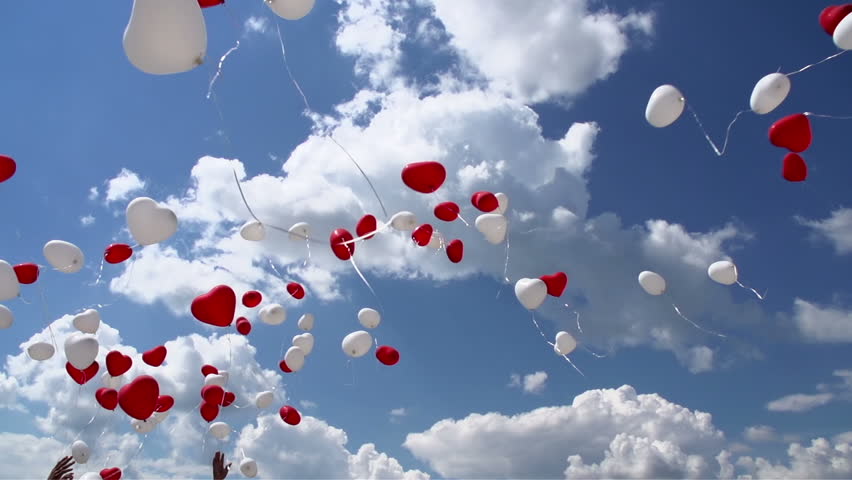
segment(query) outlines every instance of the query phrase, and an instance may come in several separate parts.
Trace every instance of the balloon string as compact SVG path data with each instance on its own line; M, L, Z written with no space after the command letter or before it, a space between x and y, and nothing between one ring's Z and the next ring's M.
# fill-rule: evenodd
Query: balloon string
M99 283L102 277L102 274L104 266L104 259L102 258L100 262L100 265L97 276L93 284L90 285L94 286L99 285Z
M129 466L132 461L136 458L142 449L147 439L149 434L145 434L142 441L136 451L127 462L126 461L125 468L122 470L126 470Z
M44 291L40 283L38 287L40 295L42 304L42 310L44 321L48 328L51 338L54 347L55 353L58 353L58 347L52 327L52 323L49 319L49 315L48 308Z
M812 117L832 119L843 120L847 120L852 119L852 116L841 116L821 114L817 114L812 112L804 112L803 115L808 116L812 116Z
M833 59L847 52L847 50L843 50L839 52L831 55L815 63L806 66L796 71L786 74L788 77L796 74L801 73L813 67L825 62Z
M210 99L213 93L213 89L216 82L222 72L223 66L225 61L230 54L235 51L240 47L240 41L237 39L235 45L228 50L220 59L218 64L218 68L215 74L212 78L209 84L206 99Z
M759 293L753 288L744 285L738 281L737 279L736 284L742 288L745 289L749 290L756 295L758 299L763 300L765 299L766 293L768 293L768 290L762 295Z
M94 415L91 418L86 425L85 424L82 428L74 438L71 442L72 444L81 437L86 428L93 423L96 418L100 412L99 408Z
M382 311L384 311L383 305L379 297L373 288L358 267L355 261L354 262L354 257L350 256L349 260L353 266L356 272L371 292L378 302Z
M576 322L579 333L583 334L584 333L581 326L580 319L580 314L577 310L573 310L573 311L576 315ZM566 303L565 302L564 306L569 309L572 308Z
M462 221L465 225L465 226L470 227L470 224L465 220L463 216L459 213L457 216L458 219Z
M536 319L534 311L531 311L531 318L534 325L535 326L542 337L549 345L554 346L554 343L550 342L547 337L543 332Z
M303 267L306 267L309 262L311 259L311 252L310 241L307 239L305 239L306 246L307 252L307 257L303 263Z
M350 371L351 375L351 379L352 383L350 384L344 384L344 386L355 386L355 376L354 367L351 359L347 359L347 367Z
M731 130L733 126L742 114L751 111L749 110L742 110L737 113L729 124L727 128L725 137L721 151L710 137L694 109L687 103L687 108L695 120L705 138L713 149L716 155L720 157L723 156L727 148L730 137Z
M726 336L722 334L705 329L700 326L685 316L673 302L672 304L673 308L680 317L692 325L696 328L706 333L714 335L722 338L726 338Z
M583 345L581 345L581 347L596 358L606 358L607 356L608 355L598 354L596 353L591 350L585 346Z
M584 373L573 363L567 355L562 355L562 356L581 376L585 377Z
M337 244L342 245L347 245L365 240L369 237L386 230L390 227L390 223L386 223L381 226L376 228L374 231L366 233L351 240L340 242Z

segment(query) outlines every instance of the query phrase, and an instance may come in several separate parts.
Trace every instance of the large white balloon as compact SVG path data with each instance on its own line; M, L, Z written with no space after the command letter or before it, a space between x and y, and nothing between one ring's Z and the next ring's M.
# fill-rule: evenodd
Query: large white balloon
M302 333L304 334L297 335L293 337L292 342L293 345L298 347L303 350L305 356L310 355L315 344L314 336L310 333Z
M84 370L94 362L97 356L99 349L99 344L97 338L92 335L74 332L65 339L64 348L67 360L71 365L80 370Z
M486 213L478 216L475 222L476 229L481 232L489 243L494 244L500 244L505 240L507 232L508 222L504 215L495 213Z
M188 71L203 63L207 47L207 35L204 16L197 0L134 0L131 15L123 37L124 50L130 62L137 68L146 73L158 75L174 74Z
M315 3L315 0L265 0L272 11L282 18L288 20L299 20L308 14L312 9Z
M302 369L305 363L305 352L300 347L296 346L291 346L287 351L284 356L284 360L288 368L294 372L296 372Z
M71 454L75 462L79 464L86 464L90 457L91 453L90 449L86 443L81 440L76 440L71 447Z
M0 305L0 329L4 329L9 328L13 324L14 320L14 316L11 310L4 305Z
M131 424L135 431L140 434L147 434L151 432L156 427L157 423L152 419L150 418L145 420L133 419L131 420Z
M556 334L555 340L554 351L559 355L567 355L574 351L577 347L577 343L573 336L569 332L561 331Z
M358 313L359 323L366 328L372 329L378 327L381 321L381 316L379 312L374 309L370 308L362 308Z
M258 468L255 460L248 457L244 457L241 461L239 466L241 474L249 478L254 478L258 472Z
M75 245L69 242L60 240L53 240L46 243L43 248L43 254L52 267L60 271L66 273L77 273L84 267L84 256L82 251Z
M152 199L147 197L138 197L131 201L126 208L126 220L131 234L137 243L144 246L160 243L166 240L176 233L178 226L178 220L176 214L170 209L160 205Z
M295 241L304 241L310 237L310 227L308 223L304 222L298 222L292 226L288 229L289 235L289 239Z
M84 333L94 334L99 327L101 320L99 312L93 309L89 309L74 316L72 320L72 323L75 328Z
M715 282L725 285L732 285L736 283L738 278L737 269L734 263L725 260L715 262L708 267L708 276Z
M259 315L262 322L271 325L278 325L282 323L286 320L286 311L283 306L276 304L271 304L263 307L260 311Z
M204 386L217 385L224 388L227 382L225 377L220 374L215 374L211 373L206 376L204 382Z
M395 229L402 231L414 231L418 226L417 218L414 213L407 211L400 211L392 216L389 223Z
M666 290L666 280L660 275L651 271L644 271L639 274L638 280L640 285L648 294L655 296L663 294Z
M255 403L258 409L264 409L270 406L274 400L274 391L264 391L257 394L255 398Z
M653 126L659 128L667 127L676 121L683 112L685 105L685 100L683 95L677 88L672 85L661 85L655 89L649 99L646 109L645 116L647 121Z
M788 76L782 73L771 73L760 79L756 84L750 98L750 107L756 114L765 114L769 113L775 109L785 100L789 93L791 88L791 83Z
M835 29L833 35L833 41L838 48L845 50L852 50L852 15L846 15L839 23Z
M371 336L367 331L361 330L349 334L342 340L342 348L345 354L351 357L356 358L360 357L368 353L373 345L373 341Z
M209 433L220 440L224 440L228 435L231 431L230 427L227 423L219 421L211 424L208 429Z
M547 287L544 281L538 278L533 279L529 278L522 278L516 282L515 289L516 296L522 305L529 310L534 310L540 307L547 297Z
M6 301L16 298L20 293L20 285L13 267L7 262L3 260L0 260L0 301Z
M51 358L55 352L54 346L49 343L43 342L37 342L27 347L27 353L33 360L40 361L44 361Z
M505 193L499 192L494 194L498 202L498 207L495 213L501 214L505 214L508 208L509 204L509 198Z
M313 329L315 320L315 316L311 313L307 313L302 315L298 321L298 328L304 331L309 331Z
M240 230L240 234L245 240L254 241L261 241L265 239L265 229L264 225L260 222L256 220L250 220L242 226Z
M124 383L124 375L120 375L115 377L111 376L107 370L102 376L102 382L105 387L113 389L118 391Z

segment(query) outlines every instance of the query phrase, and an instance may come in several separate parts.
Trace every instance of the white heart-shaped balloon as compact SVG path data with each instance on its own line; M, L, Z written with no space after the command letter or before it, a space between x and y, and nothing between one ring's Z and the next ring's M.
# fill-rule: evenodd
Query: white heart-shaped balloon
M538 278L522 278L515 283L515 292L516 296L522 305L529 310L534 310L540 307L547 297L547 287L544 281Z
M263 307L260 311L259 315L262 322L271 325L278 325L282 323L286 320L286 310L280 304L271 304Z
M418 226L417 219L414 213L406 211L400 211L392 216L389 223L394 228L401 231L414 231Z
M54 346L49 343L43 342L38 342L31 345L27 348L27 353L33 360L40 361L44 361L51 358L55 352Z
M11 310L4 305L0 305L0 329L4 329L8 328L13 324L14 320L14 316Z
M356 358L360 357L369 352L373 344L372 336L366 331L362 330L348 334L342 341L342 348L345 354L351 357Z
M147 434L151 432L155 428L157 424L150 418L145 420L133 419L131 420L131 424L135 431L141 434Z
M7 262L3 260L0 260L0 301L6 301L16 298L20 293L20 284L13 267Z
M358 313L359 323L366 328L370 328L370 329L378 327L381 321L381 316L377 310L370 308L362 308Z
M89 309L74 316L72 322L75 328L84 333L94 334L99 327L101 320L99 312L93 309Z
M298 222L292 226L288 229L289 235L289 239L293 241L306 241L310 236L310 227L308 223L304 222Z
M90 366L96 359L99 349L99 344L97 338L92 335L74 332L65 339L64 348L67 360L71 365L80 370L84 370Z
M76 440L71 447L71 453L73 458L76 463L81 464L86 464L90 456L91 452L87 444L81 440Z
M217 385L224 388L226 384L226 378L219 374L214 374L210 373L205 377L204 386Z
M240 234L245 240L252 241L261 241L265 239L265 229L264 225L260 222L256 220L250 220L242 226L240 230Z
M240 470L241 474L248 478L252 478L256 476L258 472L258 468L255 460L249 457L246 457L241 460L240 465Z
M113 389L118 391L123 384L124 380L124 375L120 375L115 377L111 376L108 371L103 373L102 378L102 382L105 387Z
M485 237L488 242L494 244L500 244L505 240L507 232L508 222L505 216L501 214L487 213L478 216L475 222L476 227Z
M305 353L300 347L296 346L291 346L287 351L284 356L284 360L288 368L294 372L296 372L302 369L305 363Z
M559 355L567 355L574 351L577 346L577 342L569 332L561 331L556 334L555 340L554 351Z
M50 265L60 272L72 274L78 272L84 267L84 254L77 246L69 242L60 240L53 240L46 243L43 249L43 254Z
M221 440L225 439L231 431L230 427L227 423L219 421L211 424L208 429L208 432L215 437Z
M226 385L229 381L229 372L226 370L219 370L218 375L224 378L224 381Z
M314 336L310 333L302 333L304 334L297 335L293 337L292 342L293 345L298 347L303 350L305 356L310 355L314 346L315 342Z
M274 400L274 392L270 391L264 391L257 394L255 398L255 403L258 409L264 409L270 406Z
M177 232L178 222L176 214L170 209L160 205L152 199L147 197L138 197L129 203L126 210L126 220L131 234L138 244L143 246L155 244L165 241Z
M315 319L314 315L310 313L307 313L302 315L298 321L298 328L304 331L309 331L313 329L314 325Z
M498 202L498 207L495 213L501 214L505 214L508 208L509 204L509 198L505 193L499 192L494 194Z

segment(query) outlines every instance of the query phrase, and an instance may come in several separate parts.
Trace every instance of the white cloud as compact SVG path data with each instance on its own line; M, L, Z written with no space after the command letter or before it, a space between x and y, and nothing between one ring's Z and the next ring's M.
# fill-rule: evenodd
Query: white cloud
M833 400L834 395L830 393L821 393L819 394L796 394L788 395L772 401L767 404L767 409L771 411L780 412L803 412L826 404Z
M247 35L255 33L258 34L265 34L271 31L268 18L255 16L250 16L244 23L244 34Z
M777 432L773 427L765 425L758 425L754 426L750 426L745 429L743 436L748 440L752 442L770 442L778 440L779 436Z
M761 479L807 479L850 478L852 474L852 446L848 443L838 443L834 444L823 438L818 438L811 441L811 445L806 447L798 443L791 444L787 450L789 465L775 464L764 458L740 457L736 463L740 467L752 478Z
M399 417L406 416L407 412L405 408L402 407L400 408L391 409L390 414L392 417Z
M96 220L95 217L90 214L80 218L80 222L82 226L89 226L95 223Z
M814 234L819 237L829 241L833 246L838 255L842 255L852 253L852 209L848 208L841 208L832 212L830 217L822 220L810 220L799 217L795 218L800 224L811 228Z
M534 373L524 375L522 379L519 374L512 374L510 377L510 382L509 386L512 387L522 388L525 393L531 393L535 394L540 393L544 390L548 376L546 372L543 371L539 371Z
M299 404L302 408L307 409L315 409L318 407L317 403L309 400L300 400Z
M407 36L400 29L402 11L407 7L407 3L389 0L337 0L345 5L338 14L339 27L336 36L336 45L343 54L357 56L355 68L356 74L367 75L373 86L384 86L394 82L399 70L399 64L401 57L401 45Z
M809 341L827 343L847 343L852 342L852 311L833 307L823 307L796 297L794 301L794 321L802 336Z
M141 179L136 173L123 167L117 176L107 181L106 202L109 203L126 200L132 194L142 190L146 187L146 182Z
M88 198L91 202L97 199L99 195L99 191L97 187L98 186L94 186L89 189Z

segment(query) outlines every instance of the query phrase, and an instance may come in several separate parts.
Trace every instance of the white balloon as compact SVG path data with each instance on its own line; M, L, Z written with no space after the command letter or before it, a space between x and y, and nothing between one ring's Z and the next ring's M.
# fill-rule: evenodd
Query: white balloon
M260 311L259 315L262 322L271 325L278 325L282 323L286 320L286 310L280 304L271 304L263 307Z
M381 321L381 316L379 312L374 309L370 308L362 308L358 313L358 317L360 324L366 328L370 328L370 329L378 327Z
M260 222L256 220L250 220L242 226L240 230L240 234L245 240L252 241L261 241L265 239L265 229L264 225Z
M226 384L226 380L225 377L219 374L214 374L210 373L205 377L204 386L217 385L224 388Z
M647 121L654 127L661 128L668 126L675 122L683 112L685 105L685 99L683 95L677 88L672 85L661 85L655 89L649 99L646 109L645 116Z
M401 231L413 231L419 226L415 214L407 211L400 211L392 216L389 223L394 228Z
M225 385L226 384L227 384L229 380L229 372L226 370L219 370L218 375L222 377L223 377ZM225 386L223 385L222 385L223 387Z
M556 334L555 340L554 351L559 355L568 355L576 349L577 343L573 336L569 332L561 331Z
M501 214L505 214L508 208L509 204L509 198L505 193L499 192L494 194L498 201L498 207L495 213Z
M656 296L663 294L666 290L666 280L660 275L651 271L644 271L639 274L638 280L641 286L648 294Z
M288 368L294 372L296 372L302 369L305 363L305 353L300 347L296 346L291 346L287 351L284 356L284 360Z
M241 461L239 466L241 474L248 478L252 478L256 476L258 472L258 468L255 460L248 457L244 457Z
M282 18L288 20L299 20L308 14L314 6L315 0L265 0L272 11Z
M228 435L231 431L230 427L227 423L219 421L211 424L208 429L209 433L220 440L224 440Z
M65 273L75 273L80 271L84 265L84 256L82 251L75 245L69 242L58 240L53 240L46 243L43 249L43 254L49 263L56 269Z
M134 0L131 15L123 37L123 45L127 57L134 66L145 73L160 75L173 74L188 71L203 63L207 47L207 35L204 17L197 0Z
M427 246L429 248L436 249L440 249L443 244L442 237L440 233L436 231L433 231L432 235L429 242Z
M295 241L303 241L307 240L310 235L310 227L308 223L304 222L298 222L292 226L288 229L289 235L289 239Z
M75 328L84 333L94 334L99 327L101 320L99 312L93 309L89 309L74 316L72 320L72 323Z
M292 342L293 345L303 350L305 356L310 355L315 344L314 336L310 333L302 333L304 334L297 335L293 337Z
M102 378L102 382L106 388L110 388L116 390L120 389L124 381L124 375L120 375L115 377L111 376L108 371L103 373Z
M501 214L491 213L486 213L478 216L475 222L476 227L485 237L488 242L492 244L500 244L505 240L507 232L508 222L505 216Z
M49 359L54 355L55 351L54 347L50 344L45 342L38 342L31 345L27 348L27 352L30 357L34 360L39 361L43 361Z
M65 339L64 348L67 360L71 365L80 370L84 370L92 364L95 360L99 351L99 344L97 338L92 335L74 332Z
M132 419L131 424L134 429L137 433L143 434L147 434L151 432L156 427L156 423L151 419L142 420L136 419Z
M71 454L75 462L79 464L86 464L90 457L91 452L87 444L81 440L76 440L71 447Z
M152 199L147 197L138 197L131 201L126 208L126 220L131 234L137 243L143 246L155 244L165 241L177 232L178 226L178 220L176 214L170 209L160 205Z
M14 316L11 310L4 305L0 305L0 329L4 329L8 328L12 325L14 320Z
M156 424L162 423L169 415L171 411L166 411L162 412L154 412L151 417L152 421Z
M345 354L351 357L356 358L360 357L368 353L374 344L371 336L367 331L361 330L349 334L342 340L342 348Z
M99 473L95 472L87 472L82 474L83 475L79 477L80 479L81 480L102 480L102 478Z
M0 260L0 301L6 301L16 298L20 293L20 284L13 267L7 262L3 260Z
M516 282L515 289L516 296L522 305L529 310L534 310L540 307L547 297L547 287L544 281L538 278L522 278Z
M838 24L833 33L833 41L838 48L845 50L852 50L852 19L850 15L846 15Z
M708 267L708 276L715 282L725 285L732 285L736 283L738 278L737 268L734 263L725 260L715 262Z
M255 403L258 409L264 409L270 406L274 400L274 392L270 391L264 391L257 394L255 398Z
M315 316L311 313L307 313L302 315L298 321L298 328L304 331L309 331L313 329L315 320Z
M771 73L760 79L756 84L752 92L750 99L750 107L756 114L765 114L769 113L775 109L785 100L789 93L791 88L791 83L788 76L782 73Z

